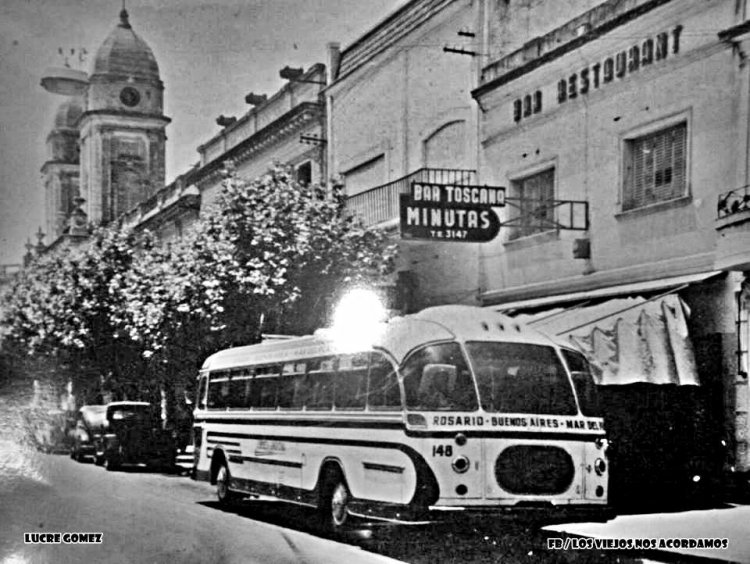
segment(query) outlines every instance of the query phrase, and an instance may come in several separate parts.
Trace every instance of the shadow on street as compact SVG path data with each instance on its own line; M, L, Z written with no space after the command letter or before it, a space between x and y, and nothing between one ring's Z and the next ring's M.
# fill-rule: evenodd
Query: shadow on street
M535 526L524 526L509 521L495 520L490 524L484 523L468 525L457 521L427 525L393 525L376 522L357 521L347 532L334 535L328 534L317 525L317 515L315 510L276 502L256 501L243 501L228 507L221 506L218 502L198 502L202 505L250 519L325 537L356 546L368 551L413 564L433 564L437 562L485 563L510 562L526 563L539 562L556 562L585 563L606 562L633 563L643 561L635 555L616 554L611 551L588 550L574 551L560 551L547 549L547 538L551 536L561 537L559 533L544 532Z

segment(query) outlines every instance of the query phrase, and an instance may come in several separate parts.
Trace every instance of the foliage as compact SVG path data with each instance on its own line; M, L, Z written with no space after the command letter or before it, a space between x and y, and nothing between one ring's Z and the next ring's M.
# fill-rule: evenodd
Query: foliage
M21 272L4 296L1 320L5 341L15 349L23 351L32 356L45 356L57 359L59 369L66 372L65 376L110 375L122 381L132 379L138 360L138 349L127 337L115 322L117 312L124 306L123 296L113 291L113 284L130 270L135 250L135 236L131 233L114 229L100 229L95 232L86 247L58 249L39 258Z
M287 168L275 167L262 177L249 183L229 174L213 208L203 211L201 221L183 238L162 245L152 234L113 229L98 230L86 246L50 252L24 269L6 294L0 326L7 342L33 356L54 356L71 369L98 378L106 374L118 387L164 384L180 374L191 381L196 367L209 354L224 347L258 341L262 332L307 333L326 320L328 305L345 286L378 282L394 268L395 248L381 231L367 230L345 212L340 187L334 186L327 197L320 187L297 184Z

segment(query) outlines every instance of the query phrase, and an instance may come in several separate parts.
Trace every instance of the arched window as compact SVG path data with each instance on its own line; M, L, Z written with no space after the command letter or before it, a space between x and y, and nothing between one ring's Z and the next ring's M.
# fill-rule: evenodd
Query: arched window
M424 166L428 168L446 168L459 169L468 168L468 158L466 128L466 122L461 120L447 123L435 131L424 140Z

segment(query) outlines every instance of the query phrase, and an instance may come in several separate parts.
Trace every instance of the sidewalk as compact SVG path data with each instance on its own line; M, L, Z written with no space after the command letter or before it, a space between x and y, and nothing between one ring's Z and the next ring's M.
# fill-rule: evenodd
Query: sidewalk
M606 523L580 523L549 526L545 530L563 532L571 535L594 538L619 539L636 539L640 538L655 539L728 539L727 549L673 548L662 548L657 551L684 554L691 556L731 562L750 563L750 505L735 505L720 509L698 510L673 513L663 513L628 515L619 516Z

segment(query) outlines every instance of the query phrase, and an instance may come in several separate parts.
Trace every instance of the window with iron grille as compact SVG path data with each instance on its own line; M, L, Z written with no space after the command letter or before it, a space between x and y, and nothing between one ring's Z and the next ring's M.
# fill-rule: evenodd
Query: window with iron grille
M511 216L508 226L512 228L508 236L511 240L555 229L554 187L555 169L551 168L512 182L512 194L517 200L508 206Z
M682 197L687 193L686 164L687 124L684 122L648 135L626 140L625 159L626 165L622 199L622 210L627 211Z

